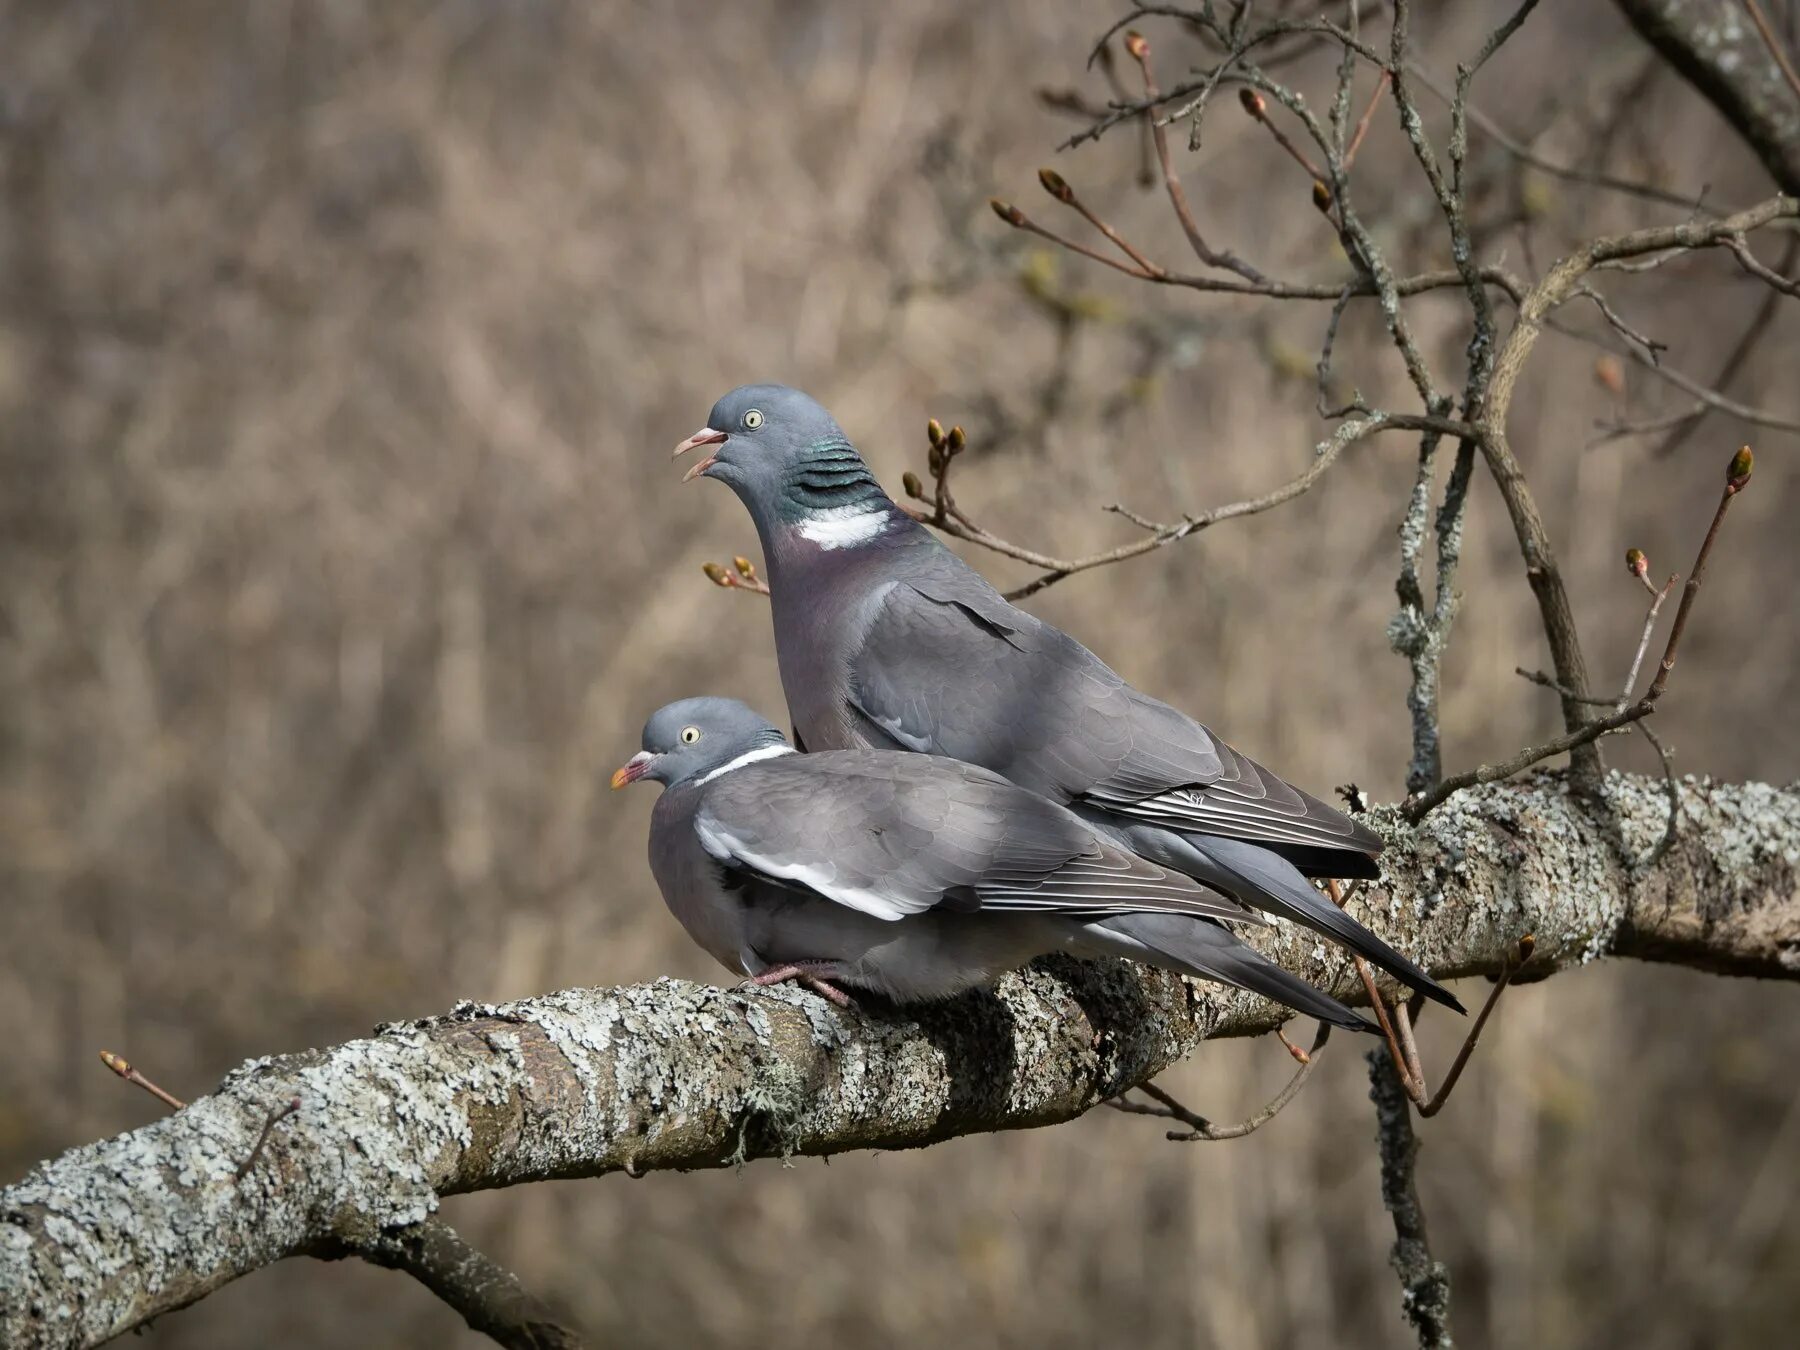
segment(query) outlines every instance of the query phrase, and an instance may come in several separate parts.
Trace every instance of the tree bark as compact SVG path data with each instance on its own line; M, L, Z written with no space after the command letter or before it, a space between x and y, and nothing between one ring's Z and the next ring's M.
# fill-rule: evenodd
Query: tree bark
M501 1006L465 1002L445 1016L383 1026L368 1040L241 1065L210 1095L155 1124L65 1153L0 1193L0 1343L10 1347L91 1346L287 1256L367 1248L423 1222L446 1195L531 1181L657 1168L708 1169L765 1156L920 1146L961 1134L1056 1124L1154 1075L1208 1037L1262 1033L1284 1016L1265 1000L1129 965L1049 958L985 991L923 1010L840 1012L809 993L729 991L670 980L626 988L571 990ZM1590 802L1551 775L1464 792L1413 827L1388 807L1368 817L1388 838L1383 881L1352 905L1361 917L1441 978L1497 972L1525 931L1538 938L1531 975L1610 954L1673 962L1724 973L1800 979L1800 786L1686 784L1680 838L1654 865L1643 867L1668 820L1663 782L1613 774ZM1282 923L1252 936L1282 964L1349 999L1360 984L1344 953ZM297 1098L301 1105L272 1127L252 1166L244 1167L271 1117Z
M1800 195L1800 101L1739 0L1615 0L1620 10L1641 36L1709 100L1757 154L1783 192Z

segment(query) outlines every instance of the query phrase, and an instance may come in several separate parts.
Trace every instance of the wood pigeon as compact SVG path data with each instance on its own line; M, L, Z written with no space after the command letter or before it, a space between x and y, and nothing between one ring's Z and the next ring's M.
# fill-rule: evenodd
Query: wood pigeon
M743 385L717 401L702 429L676 446L675 455L704 450L683 481L703 475L731 486L752 516L766 558L780 671L798 742L808 752L879 748L945 756L989 769L1075 813L1112 844L1186 875L1224 895L1327 935L1438 1002L1463 1010L1451 993L1319 892L1308 877L1376 877L1382 840L1372 830L1258 765L1182 712L1133 688L1077 640L1015 606L887 497L831 414L804 393L778 384Z
M1372 1023L1263 957L1218 921L1263 922L1239 902L1181 873L1137 856L1100 835L1072 812L985 769L941 757L867 748L797 754L776 727L736 700L703 696L672 703L649 718L639 752L612 776L614 788L647 778L666 787L653 810L649 849L652 871L669 907L700 947L760 985L798 979L842 1003L844 985L907 1002L951 996L1050 952L1125 956L1174 971L1251 990L1337 1026L1372 1031Z

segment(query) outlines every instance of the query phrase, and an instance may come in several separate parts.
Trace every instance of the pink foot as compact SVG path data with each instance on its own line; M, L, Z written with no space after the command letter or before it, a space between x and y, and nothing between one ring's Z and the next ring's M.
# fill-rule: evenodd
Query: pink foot
M790 981L800 982L841 1008L855 1008L855 1003L847 993L805 965L791 963L770 968L752 977L749 982L757 987L766 987Z

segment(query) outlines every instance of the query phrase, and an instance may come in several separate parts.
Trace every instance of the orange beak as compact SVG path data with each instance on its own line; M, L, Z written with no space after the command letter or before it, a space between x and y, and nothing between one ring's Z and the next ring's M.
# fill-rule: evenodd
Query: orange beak
M705 427L684 440L675 447L671 457L678 457L699 446L723 444L728 438L728 433ZM682 481L687 482L702 474L716 462L717 451L689 467Z
M652 762L656 757L647 751L640 751L613 773L610 786L615 790L624 787L641 779L648 770Z

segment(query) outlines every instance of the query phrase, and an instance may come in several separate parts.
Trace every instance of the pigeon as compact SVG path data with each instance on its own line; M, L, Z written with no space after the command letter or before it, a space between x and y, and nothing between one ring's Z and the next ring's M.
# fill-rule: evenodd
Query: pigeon
M671 702L648 719L639 751L611 777L615 789L646 778L664 785L653 812L649 841L650 866L668 906L695 942L726 967L763 986L798 979L841 1005L850 1002L845 986L905 1003L947 998L1048 953L1124 957L1259 993L1333 1025L1368 1032L1374 1024L1260 955L1219 921L1263 922L1247 907L1184 874L1140 858L1102 837L1072 812L983 768L940 757L870 748L798 754L778 729L743 703L717 696Z
M798 746L808 751L878 748L943 756L979 765L1074 812L1112 843L1255 908L1327 935L1430 998L1463 1012L1455 996L1319 892L1309 877L1375 878L1383 841L1373 830L1266 770L1186 714L1134 688L1074 638L1015 606L887 496L830 413L798 389L762 383L740 387L717 401L703 428L677 445L675 455L704 450L682 481L704 476L728 484L749 511L765 552L779 667Z

